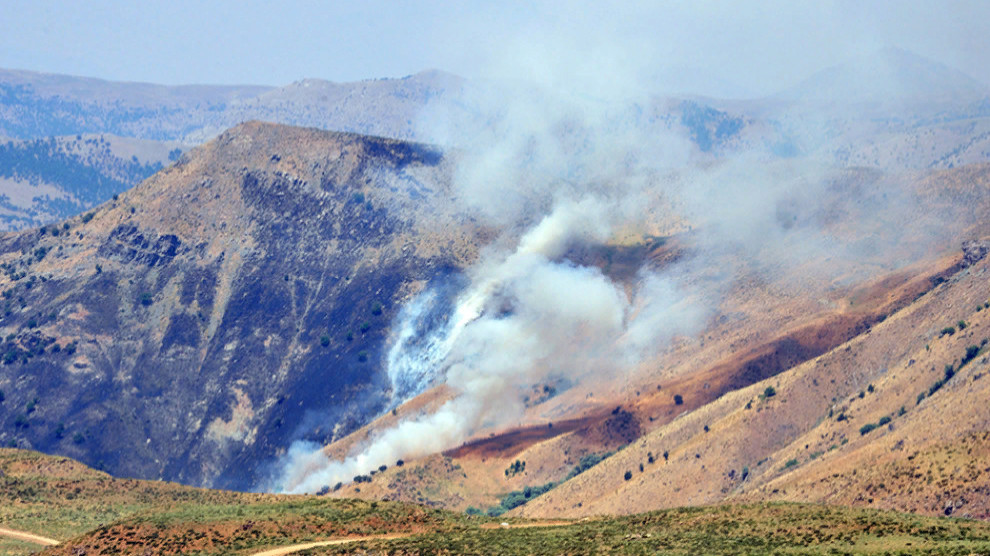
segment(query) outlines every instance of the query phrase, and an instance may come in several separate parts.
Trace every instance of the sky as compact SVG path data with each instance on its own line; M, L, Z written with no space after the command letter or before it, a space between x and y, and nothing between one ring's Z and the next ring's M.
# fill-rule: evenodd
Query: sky
M572 59L565 72L575 75L613 70L634 73L646 87L665 92L690 92L730 97L758 96L784 90L816 71L886 46L900 47L959 69L985 83L990 83L990 2L941 0L693 1L434 1L373 0L349 1L105 0L0 0L0 67L161 84L237 84L284 85L305 78L345 81L409 75L433 67L471 78L538 75L544 66L529 62L544 56Z

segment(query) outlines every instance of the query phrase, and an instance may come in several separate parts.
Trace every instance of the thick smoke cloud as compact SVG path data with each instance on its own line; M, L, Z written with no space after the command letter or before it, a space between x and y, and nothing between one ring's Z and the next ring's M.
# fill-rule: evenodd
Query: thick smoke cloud
M758 146L716 156L701 154L662 103L646 95L620 52L612 59L574 47L567 57L552 48L553 57L525 57L528 80L468 84L454 111L441 104L424 111L424 134L458 151L457 200L463 212L503 231L471 269L449 317L424 328L423 315L438 297L431 289L409 302L395 328L387 362L398 402L432 384L444 382L454 396L432 414L408 418L389 430L379 431L344 461L331 461L317 445L295 443L283 460L278 486L287 492L311 492L402 459L418 457L459 445L482 426L509 425L523 415L523 394L534 385L562 377L575 384L591 376L616 376L630 371L668 345L673 336L692 336L702 329L737 276L745 272L774 272L797 265L820 276L839 271L838 261L862 256L864 248L842 240L831 226L831 214L855 209L869 215L869 222L895 221L912 200L890 190L881 203L865 198L852 199L853 207L821 207L830 183L829 164L813 157L779 159ZM615 281L595 266L577 264L569 254L584 247L636 241L676 233L686 238L688 256L660 270L646 265L630 283ZM845 232L871 234L870 255L887 249L897 237L846 223Z

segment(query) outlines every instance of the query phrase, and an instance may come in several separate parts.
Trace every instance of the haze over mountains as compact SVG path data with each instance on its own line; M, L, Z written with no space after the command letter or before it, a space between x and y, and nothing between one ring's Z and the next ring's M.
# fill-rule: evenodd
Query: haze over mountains
M0 133L11 138L4 152L57 159L73 170L50 174L12 159L3 175L10 227L57 221L0 236L0 392L0 443L72 456L111 474L241 489L261 488L402 500L454 509L490 509L543 517L627 513L732 500L833 502L985 518L988 514L986 372L987 263L990 172L990 103L987 88L963 74L904 51L886 50L866 62L830 69L775 97L745 101L684 97L581 95L524 84L477 84L440 72L346 84L305 79L285 87L160 87L18 72L0 73ZM85 174L89 189L63 176Z

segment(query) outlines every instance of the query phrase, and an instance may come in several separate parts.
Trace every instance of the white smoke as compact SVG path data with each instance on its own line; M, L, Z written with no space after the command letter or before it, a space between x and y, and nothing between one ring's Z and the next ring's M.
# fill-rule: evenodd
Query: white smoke
M456 447L481 427L513 423L522 415L524 391L552 377L564 377L575 383L586 377L627 372L668 345L673 336L697 334L720 302L720 296L740 272L771 271L797 263L819 262L816 272L838 272L838 257L856 255L828 232L827 214L819 205L827 184L825 166L817 160L776 160L758 148L723 159L699 154L660 102L644 95L625 62L634 52L620 50L616 59L569 42L567 49L551 49L555 57L540 59L525 51L517 59L526 60L529 80L467 86L452 120L442 104L425 111L426 134L442 144L459 147L455 200L463 211L503 233L466 272L468 281L446 319L421 320L438 297L428 289L405 308L387 361L398 401L442 380L454 395L433 414L410 418L378 433L341 462L329 459L318 445L295 443L281 463L280 487L288 492L311 492L391 463ZM631 283L616 283L595 266L579 266L567 257L571 250L625 239L685 231L690 224L690 256L660 271L644 267ZM875 220L884 217L868 200L853 198L841 211L861 211ZM883 250L889 239L873 234L875 249Z

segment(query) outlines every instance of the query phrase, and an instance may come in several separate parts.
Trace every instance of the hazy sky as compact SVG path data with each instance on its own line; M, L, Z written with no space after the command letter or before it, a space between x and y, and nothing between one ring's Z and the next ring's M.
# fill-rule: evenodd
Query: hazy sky
M540 56L568 58L565 72L598 74L604 69L631 72L662 90L694 89L713 94L738 96L768 93L787 87L817 70L882 46L899 46L964 71L990 84L990 1L825 1L566 1L335 1L105 0L78 1L0 0L0 67L169 84L205 83L282 85L307 77L342 81L406 75L434 67L470 77L538 73L544 65L529 63Z

